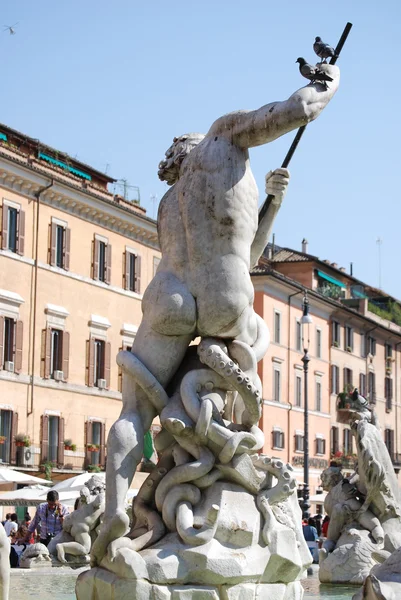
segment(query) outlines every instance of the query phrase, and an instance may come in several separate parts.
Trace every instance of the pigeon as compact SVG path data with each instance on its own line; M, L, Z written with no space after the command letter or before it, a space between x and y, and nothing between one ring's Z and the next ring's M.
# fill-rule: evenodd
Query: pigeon
M313 66L307 63L305 59L300 56L296 61L299 65L299 70L302 76L309 80L313 82L315 81L324 82L332 82L334 79L322 71L316 66Z
M316 37L313 45L313 49L315 52L322 60L321 62L327 62L327 58L335 57L335 50L330 46L324 42L322 40L320 37Z

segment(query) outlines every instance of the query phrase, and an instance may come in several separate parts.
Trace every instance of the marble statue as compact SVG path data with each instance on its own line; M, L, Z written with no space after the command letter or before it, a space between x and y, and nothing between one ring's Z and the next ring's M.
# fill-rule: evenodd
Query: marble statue
M36 543L34 544L28 545L20 557L19 564L20 568L31 569L36 569L47 568L51 567L51 559L48 548L44 544L40 543Z
M339 83L338 67L322 65L334 80L326 87L317 82L300 89L284 102L274 102L254 111L237 111L215 120L207 134L186 134L175 139L159 166L159 177L171 186L159 204L158 227L162 256L156 275L142 296L143 317L131 352L120 352L117 361L123 372L123 406L121 415L110 431L108 442L106 505L103 525L91 551L92 570L80 575L76 588L78 600L130 597L142 600L153 598L247 599L259 594L279 600L294 600L303 596L299 579L312 560L302 534L295 479L290 466L260 454L265 438L258 426L262 409L261 385L256 367L268 348L270 337L266 325L253 309L254 292L249 273L263 252L288 185L289 172L279 168L266 175L266 192L274 197L258 227L258 192L249 164L249 148L264 144L316 118L334 95ZM160 460L133 502L134 523L130 529L123 502L143 452L143 437L157 414L163 427L154 441ZM198 337L198 345L189 346Z
M399 489L393 466L373 412L369 408L365 399L355 392L346 407L338 409L338 421L350 424L356 444L358 460L357 471L347 478L342 477L341 468L333 466L324 471L321 476L323 488L328 492L324 504L325 510L330 517L327 539L319 553L319 579L323 582L361 584L365 580L372 568L401 546L401 515Z
M373 567L369 575L366 579L361 590L353 596L353 600L399 600L401 597L401 547L388 556L386 560L382 563L380 562ZM381 557L377 557L379 561Z
M10 542L8 537L5 531L4 527L0 526L0 600L8 600L9 596L10 578Z
M96 537L98 527L104 512L105 506L105 484L103 479L94 474L86 483L80 491L80 499L78 508L63 519L63 530L50 541L48 548L50 554L57 556L58 561L65 564L70 563L76 564L76 561L85 563L89 562L89 556L92 543L92 539ZM71 557L77 557L75 560Z

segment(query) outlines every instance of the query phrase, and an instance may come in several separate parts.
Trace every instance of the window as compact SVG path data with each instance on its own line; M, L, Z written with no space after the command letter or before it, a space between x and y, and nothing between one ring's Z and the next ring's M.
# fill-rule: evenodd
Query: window
M301 323L299 319L296 319L296 349L298 352L302 352L302 327Z
M278 311L274 311L274 342L278 344L280 344L281 336L281 315Z
M359 393L364 397L366 397L367 393L366 384L366 376L364 373L360 373L359 382Z
M95 235L94 243L93 262L93 279L110 284L111 279L111 260L112 248L107 239L100 236Z
M62 467L64 463L64 419L60 416L52 414L44 414L41 418L41 462L52 462Z
M347 391L352 391L353 385L353 372L352 370L348 368L344 368L344 390Z
M284 433L281 429L277 428L274 428L272 432L272 439L273 449L284 449Z
M389 412L392 410L393 388L393 381L390 377L386 377L385 380L385 393L386 407L386 411Z
M375 373L371 372L369 372L368 379L368 397L370 402L372 403L376 403L376 390Z
M390 429L385 429L384 435L385 443L386 446L388 451L392 461L393 459L394 461L394 431Z
M319 413L322 409L322 384L320 380L317 380L316 383L316 402L315 407L316 405L316 411L319 411Z
M391 344L385 344L385 358L387 359L391 359L393 354L393 349Z
M300 375L296 375L295 382L295 406L300 407L302 406L302 379Z
M367 342L365 334L362 332L361 331L360 338L360 353L361 357L366 357L366 342Z
M326 451L326 440L322 437L318 437L318 435L317 434L316 441L316 454L319 455L324 455Z
M336 365L331 365L331 394L339 395L340 391L340 383L339 379L340 375L340 370L338 366Z
M3 200L2 219L2 249L23 255L24 251L25 223L25 213L20 209L19 205Z
M9 410L0 410L0 435L6 438L4 443L0 445L0 458L2 463L11 463L11 445L13 440L12 436L12 432L13 412Z
M370 354L374 356L376 355L376 341L372 336L368 336L367 339L367 348L368 354Z
M89 357L87 371L87 385L91 387L97 387L101 389L109 389L110 385L111 353L111 344L102 339L93 337L88 341L89 349Z
M275 368L273 373L274 377L273 381L274 383L273 396L273 400L277 402L280 402L281 396L281 373L279 369Z
M316 329L316 356L317 358L321 358L322 356L322 333L321 329Z
M138 293L142 292L141 291L141 256L134 252L130 251L127 249L125 253L125 269L124 280L125 289Z
M69 333L63 330L48 327L42 331L41 371L41 377L48 379L52 378L58 381L66 381L69 376Z
M346 325L345 330L345 348L348 352L352 352L353 350L353 331L352 327Z
M105 425L103 422L95 420L89 420L86 424L86 465L94 465L105 466Z
M20 373L22 369L22 354L23 332L23 322L9 317L0 316L0 368L11 372Z
M331 426L330 438L331 454L333 455L339 451L339 428L335 426Z
M344 455L348 455L352 454L353 448L353 442L352 433L350 429L344 429L343 432L343 441Z
M302 433L297 431L295 435L295 452L303 452L304 450L304 435L302 431Z
M69 270L70 262L70 242L71 230L67 227L65 223L56 219L52 219L51 226L50 263L53 266Z
M341 333L341 328L340 323L336 322L337 321L332 321L332 345L336 347L340 347Z

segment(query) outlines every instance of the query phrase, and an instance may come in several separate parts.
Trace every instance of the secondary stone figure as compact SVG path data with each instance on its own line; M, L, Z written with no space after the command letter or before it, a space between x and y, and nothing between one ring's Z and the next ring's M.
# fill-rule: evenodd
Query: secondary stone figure
M123 407L121 415L110 431L108 443L106 502L104 526L92 549L92 564L100 564L110 542L128 533L128 519L124 510L124 500L137 465L142 457L144 436L155 416L167 406L169 398L165 390L183 360L191 340L198 336L217 339L223 364L230 368L224 341L231 345L230 351L238 352L242 356L238 363L248 381L238 374L243 405L240 410L245 439L260 417L260 383L257 378L256 363L265 354L269 341L268 330L252 309L254 294L249 272L256 263L267 243L271 228L285 192L288 181L288 171L277 170L267 176L266 191L276 196L258 229L258 192L250 167L248 149L268 142L316 118L335 93L339 83L339 72L336 66L322 65L321 69L333 79L327 86L317 83L301 89L284 102L276 102L250 112L240 111L223 116L214 123L206 135L189 134L176 139L160 165L159 176L172 186L161 201L158 218L158 227L162 256L157 273L143 296L143 318L130 353L119 353L118 362L123 371ZM242 446L237 435L234 441L230 438L225 441L235 446L233 454ZM238 349L241 343L252 351ZM204 412L211 407L206 402Z

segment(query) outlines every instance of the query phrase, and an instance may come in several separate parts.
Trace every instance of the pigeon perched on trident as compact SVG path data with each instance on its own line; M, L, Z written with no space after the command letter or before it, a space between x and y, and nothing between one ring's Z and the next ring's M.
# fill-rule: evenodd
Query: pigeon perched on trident
M306 62L305 58L299 57L296 61L296 63L299 63L299 70L301 75L312 82L318 81L323 83L324 82L331 82L334 80L317 66L313 66Z
M322 41L322 40L319 36L317 36L313 45L313 49L317 56L321 58L321 62L326 63L328 58L332 58L336 55L335 50L328 44Z

